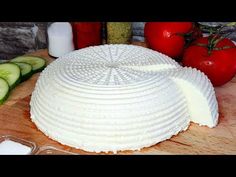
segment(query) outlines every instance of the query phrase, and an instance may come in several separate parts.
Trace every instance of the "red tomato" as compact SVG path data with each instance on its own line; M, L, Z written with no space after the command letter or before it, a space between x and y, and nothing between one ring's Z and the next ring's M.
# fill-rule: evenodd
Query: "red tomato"
M220 86L226 83L232 79L236 73L236 47L234 43L230 40L226 38L225 38L217 43L215 47L212 49L210 53L209 52L209 48L208 41L209 37L202 37L198 39L191 46L185 50L183 57L183 65L196 68L205 73L211 81L214 86ZM226 47L225 50L221 48ZM201 46L197 45L200 44ZM204 46L201 45L206 45Z
M177 58L181 56L185 45L185 41L184 34L186 34L192 31L194 26L192 22L148 22L145 24L144 33L145 37L148 44L152 49L158 51L167 55L173 58Z

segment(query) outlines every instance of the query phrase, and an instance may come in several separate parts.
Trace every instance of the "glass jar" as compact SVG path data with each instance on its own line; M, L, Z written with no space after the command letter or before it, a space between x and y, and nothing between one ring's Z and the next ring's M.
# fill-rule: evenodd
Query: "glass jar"
M91 46L100 45L102 44L102 22L72 22L73 33L74 37L74 41L75 49L78 49L87 47Z
M56 23L52 23L48 24L47 33L48 51L49 55L56 58L61 56L74 50L73 37L72 27L70 23L68 22L54 22Z
M127 44L131 42L132 32L132 23L130 22L107 22L107 43L110 44Z

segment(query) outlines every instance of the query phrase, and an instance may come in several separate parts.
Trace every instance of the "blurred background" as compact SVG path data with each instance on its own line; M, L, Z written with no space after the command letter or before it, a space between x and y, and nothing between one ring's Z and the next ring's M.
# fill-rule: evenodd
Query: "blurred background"
M19 55L25 54L26 53L35 51L39 49L43 49L47 48L47 27L49 23L47 22L0 22L0 59L9 59ZM132 41L144 41L144 34L143 30L144 28L145 22L132 22ZM228 37L232 39L232 40L236 40L236 31L235 27L229 27L224 30L231 31L235 31ZM229 22L199 22L210 26L216 26L220 24L224 24Z

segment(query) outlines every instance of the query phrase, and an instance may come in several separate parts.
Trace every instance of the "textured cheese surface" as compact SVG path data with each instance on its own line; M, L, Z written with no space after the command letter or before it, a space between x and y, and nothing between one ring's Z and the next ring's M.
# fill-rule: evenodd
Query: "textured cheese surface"
M153 145L164 140L168 139L182 131L187 129L191 121L203 125L210 127L216 126L218 119L218 107L213 86L205 75L195 69L182 67L172 59L167 56L147 48L130 45L102 45L78 50L63 56L51 63L41 74L37 82L31 98L30 107L31 119L41 131L51 138L58 141L63 144L88 151L97 152L106 152L111 151L116 152L122 150L136 150Z

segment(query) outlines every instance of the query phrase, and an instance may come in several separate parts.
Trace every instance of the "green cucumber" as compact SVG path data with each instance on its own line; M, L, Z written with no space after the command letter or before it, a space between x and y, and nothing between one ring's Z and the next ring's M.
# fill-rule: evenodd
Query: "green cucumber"
M9 86L6 80L2 78L0 78L0 105L4 103L4 101L8 98L10 89L9 90Z
M32 75L33 74L32 67L30 64L21 62L13 62L20 67L21 73L21 82L26 80L30 78Z
M4 64L0 64L0 77L6 80L10 88L11 89L13 89L19 82L20 84L20 80L21 74L19 66L15 65L17 64L11 63L2 63Z
M33 74L34 73L41 71L45 68L46 64L46 60L40 57L32 56L21 56L17 57L11 60L11 62L23 62L31 65L32 67Z

